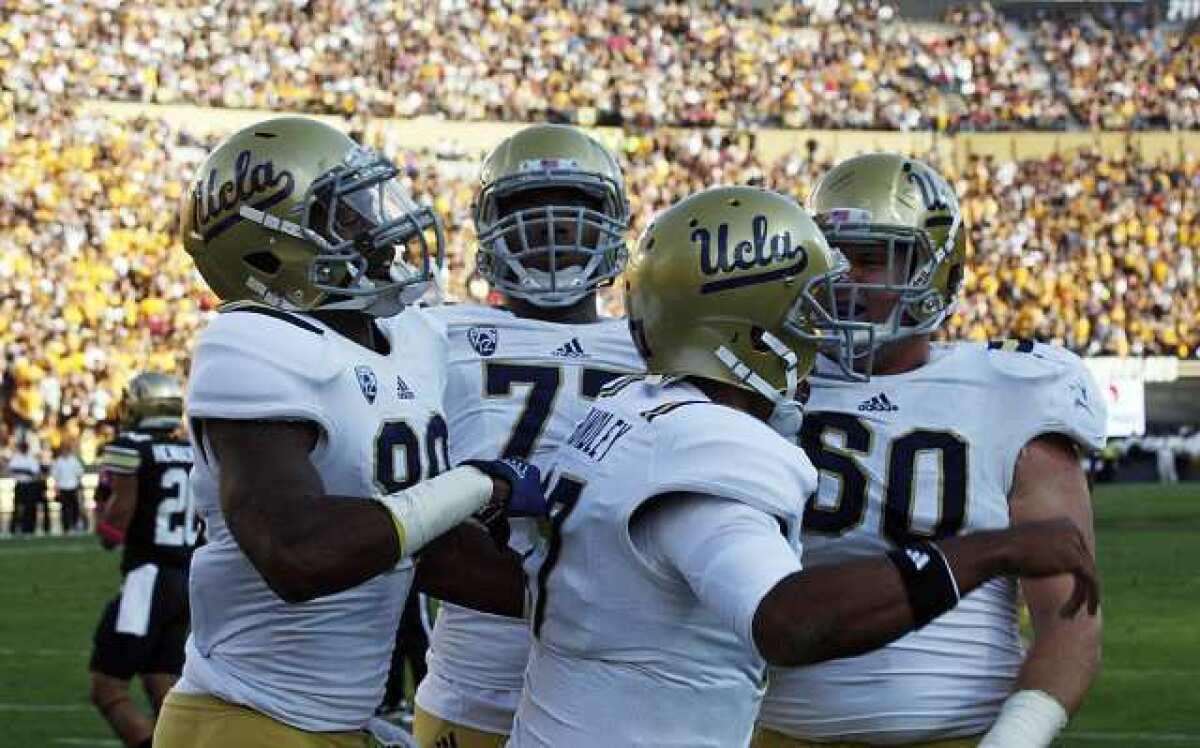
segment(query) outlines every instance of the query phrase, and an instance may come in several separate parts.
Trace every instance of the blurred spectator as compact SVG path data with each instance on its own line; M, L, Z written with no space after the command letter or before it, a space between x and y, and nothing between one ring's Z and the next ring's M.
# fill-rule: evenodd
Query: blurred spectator
M940 24L909 23L892 4L811 0L771 3L583 3L560 0L387 0L299 0L295 2L179 0L66 0L54 3L10 0L0 6L0 83L20 109L42 111L49 102L102 99L397 117L432 115L458 120L550 121L608 125L915 129L1067 127L1073 111L1085 124L1106 127L1199 127L1195 38L1159 30L1107 31L1066 21L1034 27L1035 50L1011 22L983 3L948 12ZM1046 68L1071 71L1056 87L1048 85Z
M14 510L10 519L9 534L33 535L36 527L36 517L39 504L43 503L44 482L42 480L42 466L34 455L34 449L29 441L20 441L6 465L5 476L14 480ZM43 518L43 531L49 534L49 518L47 513Z
M80 484L85 471L84 466L75 452L73 444L64 441L55 451L55 458L50 467L50 477L54 480L56 500L59 505L62 534L67 534L87 529L87 520L81 517L80 508Z
M1084 355L1170 355L1182 358L1195 357L1200 340L1200 294L1196 281L1196 259L1200 244L1200 169L1194 160L1177 165L1142 160L1133 150L1115 161L1084 151L1036 161L998 163L989 158L973 158L956 180L971 233L971 252L963 298L950 323L948 337L982 340L1004 336L1031 337L1061 344Z
M1046 16L1036 25L1032 44L1043 65L1054 71L1055 87L1083 127L1110 129L1200 129L1200 36L1192 31L1151 25L1155 3L1141 3L1118 9L1111 5L1104 7L1099 19L1089 14L1057 14Z
M35 118L19 115L7 123L12 136L0 154L0 346L4 363L0 392L8 401L0 448L32 434L54 449L69 441L86 463L111 430L110 412L128 376L143 368L186 374L189 344L215 306L177 238L177 211L184 184L210 144L150 118L124 122L98 115L58 113ZM1195 358L1200 347L1200 295L1195 268L1200 245L1200 161L1147 162L1134 151L1112 160L1087 151L1022 162L972 157L961 170L939 163L957 188L971 233L970 260L961 303L947 326L946 337L977 340L1021 335L1059 343L1085 355L1165 355ZM771 162L760 157L752 131L697 128L679 131L633 129L606 135L627 176L633 242L655 213L688 194L715 184L758 184L805 200L815 180L831 165L814 143ZM488 303L488 286L475 275L471 210L479 153L448 145L426 152L401 150L385 130L376 144L398 164L403 182L419 201L432 205L446 222L448 251L444 287L450 299ZM620 289L606 289L601 298L607 314L621 313Z

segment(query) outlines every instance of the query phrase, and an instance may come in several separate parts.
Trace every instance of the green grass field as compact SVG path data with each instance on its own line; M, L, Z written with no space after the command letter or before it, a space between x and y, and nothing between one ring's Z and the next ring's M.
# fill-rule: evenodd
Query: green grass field
M1200 746L1200 581L1200 484L1167 490L1151 485L1100 489L1095 501L1105 598L1104 671L1086 705L1059 742L1063 746ZM87 699L87 662L91 634L103 602L117 590L117 555L105 553L89 538L0 542L0 746L119 746Z

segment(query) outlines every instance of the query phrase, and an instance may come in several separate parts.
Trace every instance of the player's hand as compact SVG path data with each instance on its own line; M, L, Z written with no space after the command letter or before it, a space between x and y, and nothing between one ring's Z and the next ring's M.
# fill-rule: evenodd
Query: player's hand
M478 460L471 460L461 463L479 470L493 479L494 485L494 493L488 508L498 509L504 515L522 517L543 517L548 515L549 507L541 483L540 470L534 465L515 456L501 459L488 461Z
M1060 610L1060 616L1071 619L1086 603L1089 614L1095 615L1100 601L1099 581L1095 562L1083 533L1075 523L1065 517L1013 525L1004 532L1004 557L1007 568L1004 573L1021 577L1044 577L1070 573L1076 581L1072 595Z

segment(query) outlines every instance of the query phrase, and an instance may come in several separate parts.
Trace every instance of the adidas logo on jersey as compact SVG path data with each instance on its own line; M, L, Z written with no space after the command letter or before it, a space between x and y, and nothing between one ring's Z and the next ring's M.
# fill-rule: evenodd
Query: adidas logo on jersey
M559 357L572 358L588 358L589 356L583 349L578 339L573 337L570 341L560 346L553 351L551 355Z
M921 571L930 561L930 557L925 553L921 551L913 549L907 549L906 552L917 571Z
M415 392L405 383L401 377L397 375L396 379L397 387L397 397L401 400L410 400L415 399Z
M900 409L890 401L886 394L882 393L862 402L858 407L858 411L883 412L896 412Z

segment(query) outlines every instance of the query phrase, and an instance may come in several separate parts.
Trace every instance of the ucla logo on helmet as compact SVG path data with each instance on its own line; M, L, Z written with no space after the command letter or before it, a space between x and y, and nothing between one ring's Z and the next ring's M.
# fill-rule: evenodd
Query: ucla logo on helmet
M708 227L696 226L690 236L692 243L698 246L701 272L706 276L715 277L739 271L767 268L785 262L789 264L752 275L742 275L705 282L701 287L701 293L708 293L780 279L803 272L808 264L807 250L798 242L794 243L790 229L772 233L767 216L759 214L751 219L751 239L740 241L730 248L730 224L720 223L714 235Z
M378 394L378 382L375 374L371 367L366 365L360 365L355 367L355 374L362 393L367 402L373 404Z
M496 327L492 326L474 326L468 329L467 336L468 342L477 353L484 357L489 357L495 353L498 343L498 331Z
M252 165L253 156L250 150L243 150L236 156L233 173L230 179L220 181L219 169L213 168L206 177L202 175L194 186L192 194L192 212L194 226L203 233L204 240L209 241L235 224L242 217L233 209L263 193L271 193L251 206L264 211L289 197L295 188L295 180L291 172L286 170L276 170L272 161L268 160ZM219 216L224 216L210 226L206 225Z

